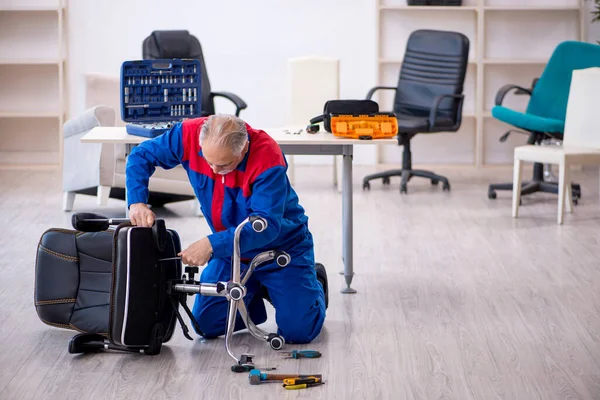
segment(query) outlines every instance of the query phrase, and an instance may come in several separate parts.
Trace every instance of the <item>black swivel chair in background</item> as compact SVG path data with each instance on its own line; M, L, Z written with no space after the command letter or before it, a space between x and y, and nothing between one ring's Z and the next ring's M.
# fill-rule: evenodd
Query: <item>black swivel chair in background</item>
M241 110L247 108L247 104L238 96L229 92L212 92L207 72L206 64L204 59L201 46L197 38L185 30L169 30L165 31L154 31L143 41L142 50L144 59L163 59L182 58L195 59L199 60L201 67L201 106L202 110L201 115L206 116L215 114L214 97L223 97L229 100L235 104L236 110L235 115L239 116Z
M420 133L453 132L458 130L461 125L463 101L464 100L463 89L468 62L470 42L465 35L455 32L431 30L417 30L410 35L401 69L397 87L378 86L371 89L366 96L369 100L378 89L396 90L393 108L398 120L398 142L403 148L402 168L369 175L363 179L363 189L370 188L369 180L382 178L384 184L389 184L391 176L401 176L400 193L407 193L407 182L414 176L431 179L432 184L437 184L442 181L444 190L450 190L448 179L429 171L412 169L410 141L416 135Z

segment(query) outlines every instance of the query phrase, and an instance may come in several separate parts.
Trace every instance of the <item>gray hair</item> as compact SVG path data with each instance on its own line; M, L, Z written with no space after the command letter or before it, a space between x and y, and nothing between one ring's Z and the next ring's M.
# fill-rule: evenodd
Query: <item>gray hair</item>
M233 115L219 114L209 116L203 124L199 136L200 147L207 143L222 148L229 148L237 157L241 154L247 141L247 133L245 121Z

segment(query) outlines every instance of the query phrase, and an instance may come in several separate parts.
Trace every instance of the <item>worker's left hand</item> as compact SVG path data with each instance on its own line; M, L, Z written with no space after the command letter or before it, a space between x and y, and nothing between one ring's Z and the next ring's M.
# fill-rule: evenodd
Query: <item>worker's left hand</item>
M184 265L195 266L200 266L206 264L210 258L212 254L212 245L207 237L193 243L188 248L177 254L182 257L182 261Z

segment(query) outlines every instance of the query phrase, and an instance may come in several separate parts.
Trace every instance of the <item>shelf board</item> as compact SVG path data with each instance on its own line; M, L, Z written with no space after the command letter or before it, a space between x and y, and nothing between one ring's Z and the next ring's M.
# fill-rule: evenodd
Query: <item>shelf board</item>
M64 59L43 58L39 59L0 59L0 65L57 65L65 61Z
M486 11L577 11L581 8L577 6L563 6L557 5L559 6L485 6L483 9Z
M61 164L7 164L0 163L0 170L33 170L37 171L44 170L42 171L51 170L55 170L59 169L60 165Z
M479 7L473 6L388 6L382 5L379 10L395 10L418 11L477 11Z
M61 114L60 112L52 111L45 111L47 112L39 111L0 111L0 118L60 118Z
M59 11L65 8L65 6L51 5L53 6L33 5L22 5L6 6L0 5L0 12L8 12L15 11L19 12L24 11Z
M543 65L547 64L548 60L546 59L484 59L484 64L497 65L509 65L507 64L514 65Z

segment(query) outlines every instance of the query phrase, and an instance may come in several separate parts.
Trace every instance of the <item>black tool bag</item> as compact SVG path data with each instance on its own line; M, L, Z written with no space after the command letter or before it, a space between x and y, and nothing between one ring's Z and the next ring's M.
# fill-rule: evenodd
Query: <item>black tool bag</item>
M48 325L79 331L69 344L69 352L74 353L111 349L159 354L162 344L170 341L179 315L177 299L169 295L169 284L182 276L181 260L176 258L181 249L180 239L176 232L165 228L164 221L158 219L152 228L132 226L129 222L122 222L114 229L102 229L103 224L88 224L83 229L50 229L43 233L38 245L35 269L35 306L39 318ZM163 261L166 257L175 259Z
M330 123L332 115L365 115L377 113L379 112L379 107L377 103L372 100L330 100L325 103L323 114L315 117L310 120L310 124L315 124L320 122L324 122L324 127L327 132L332 132Z

